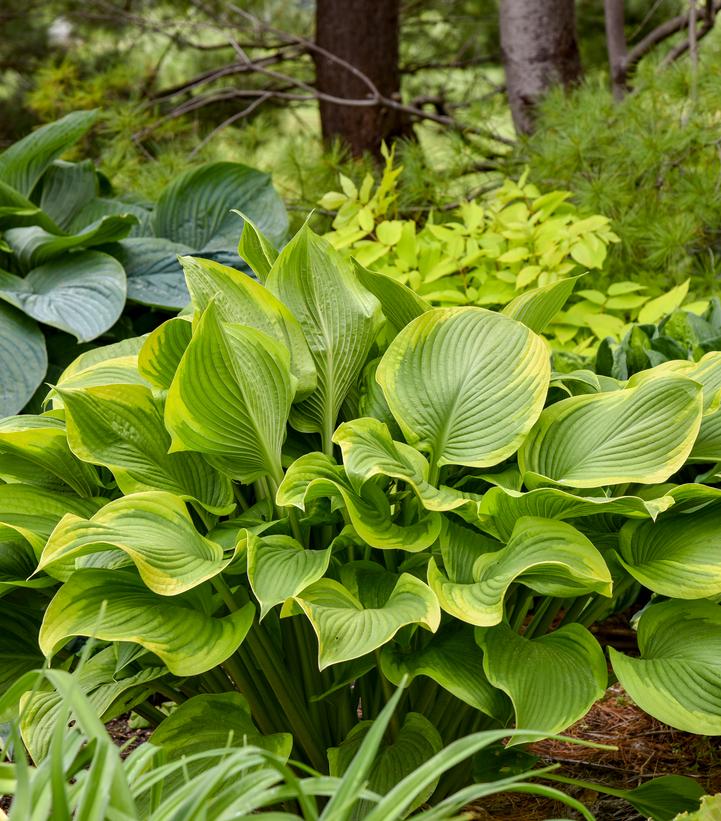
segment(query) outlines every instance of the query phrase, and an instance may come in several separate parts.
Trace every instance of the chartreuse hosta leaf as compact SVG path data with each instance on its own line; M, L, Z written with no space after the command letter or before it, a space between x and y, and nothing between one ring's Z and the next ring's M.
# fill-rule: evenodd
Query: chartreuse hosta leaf
M400 331L411 321L432 308L432 305L397 279L382 273L368 270L354 260L354 270L361 284L377 297L381 304L383 314L396 331Z
M69 449L64 421L49 414L10 417L0 420L0 478L10 482L17 482L57 489L64 487L66 491L70 488L81 496L92 496L99 488L99 478L95 468L79 460Z
M263 286L242 272L209 260L185 256L180 259L195 310L203 312L210 302L214 302L220 320L227 323L236 323L257 328L288 348L291 359L291 371L298 381L296 400L306 398L316 386L315 366L300 325L287 307Z
M507 693L513 703L517 728L532 727L551 734L561 731L585 715L594 702L603 696L607 683L607 668L602 649L590 632L580 625L572 624L557 629L553 633L529 640L517 634L505 623L488 629L476 631L476 638L484 652L484 668L490 683ZM511 745L521 744L528 740L522 735L512 737Z
M429 677L459 699L485 714L503 721L509 717L510 705L505 695L489 683L483 668L483 654L474 639L472 626L455 623L442 628L421 650L405 651L394 643L384 646L381 655L382 673L395 685L399 685L405 674L410 680L420 675Z
M343 503L355 531L369 545L382 549L401 549L413 552L424 550L434 543L438 536L441 524L440 515L433 511L425 513L414 522L405 525L393 522L389 500L381 488L371 483L364 486L360 494L355 492L342 467L336 465L331 458L320 453L311 453L298 458L289 468L279 488L276 500L280 506L294 506L304 510L307 504L318 498L338 499Z
M0 523L12 528L28 540L38 555L49 536L59 521L68 513L83 517L92 516L106 500L95 498L83 498L70 494L65 494L38 487L16 484L2 484L0 488Z
M563 520L600 514L616 514L631 518L655 518L674 504L674 499L670 494L647 500L634 496L609 497L603 496L582 496L557 488L539 488L525 493L508 488L494 487L484 493L479 508L480 517L492 516L495 533L504 541L509 537L518 518L522 516L538 516L546 518Z
M298 594L309 585L323 577L329 565L331 554L331 546L324 550L306 550L293 538L281 535L257 536L247 531L247 569L248 579L261 607L260 617L261 621L273 607Z
M212 303L205 311L181 360L168 393L165 409L165 423L172 436L172 451L200 451L213 464L234 478L247 483L268 475L277 481L282 477L281 452L289 412L295 389L295 381L290 372L290 356L285 346L257 329L244 326L222 324Z
M378 299L360 285L350 264L324 239L316 235L305 225L284 248L273 265L266 282L267 289L288 307L302 327L316 370L317 387L308 398L293 406L290 423L300 432L321 432L326 451L332 446L330 442L340 409L350 389L355 386L377 332L380 314Z
M165 392L169 389L180 361L192 338L192 324L189 318L175 317L162 324L148 335L138 355L138 372L155 388Z
M163 405L147 388L141 385L91 387L80 390L57 390L65 405L69 445L75 454L86 462L105 466L112 471L121 490L127 494L148 490L165 490L199 503L215 514L228 514L235 508L231 481L212 467L201 454L189 452L168 453L172 441L163 423Z
M520 323L481 308L436 308L417 318L399 333L384 355L378 367L377 376L391 410L409 444L429 453L432 465L455 464L482 467L498 464L516 451L542 410L550 376L548 352L544 341Z
M576 282L581 277L570 277L525 292L516 297L504 307L501 313L506 316L518 320L535 332L541 333L552 320L569 298Z
M646 484L664 482L683 465L697 436L702 416L703 398L701 385L683 376L668 374L644 381L637 386L614 392L570 397L546 408L521 448L518 457L522 472L541 476L561 485L588 488L630 482Z
M0 524L0 595L4 595L17 587L33 587L54 586L53 579L42 578L29 580L35 570L37 558L30 542L19 531L12 527Z
M459 619L478 626L490 626L502 622L504 598L510 584L518 580L541 595L571 597L590 592L611 596L611 574L600 553L584 535L567 523L533 517L522 517L516 522L509 544L491 553L493 542L445 519L440 542L447 575L439 569L433 558L428 565L428 580L444 610Z
M385 741L381 746L367 775L367 789L383 796L443 748L443 741L437 730L429 720L419 713L409 712L405 717L396 737L391 741ZM373 721L363 721L356 724L339 747L328 749L331 776L340 777L347 770L373 725ZM411 812L429 799L437 784L437 780L420 791L406 811ZM353 821L364 818L372 805L369 801L358 801L349 817Z
M246 214L236 210L244 222L238 246L238 255L243 259L262 283L266 281L271 268L278 256L278 251L272 243L263 233L260 229Z
M656 593L679 599L696 599L721 595L721 531L719 527L721 508L717 503L690 514L667 515L654 522L628 522L621 528L618 552L624 567L636 580Z
M292 745L292 737L286 733L278 733L266 736L261 734L253 722L248 702L239 692L195 695L181 704L160 725L153 733L150 740L154 746L162 747L168 759L173 760L207 750L217 750L229 747L251 745L266 749L285 759L289 757Z
M359 597L334 579L322 579L312 584L294 598L309 619L318 638L319 646L318 666L323 670L330 665L358 658L379 648L392 638L402 626L418 624L433 632L438 629L441 614L436 597L428 586L411 574L403 573L397 579L388 596L387 579L373 589L367 583L363 588L370 606L364 606ZM289 615L293 610L286 605L281 613Z
M106 647L82 663L74 674L79 689L85 694L97 713L107 721L114 717L112 709L115 702L122 699L120 711L124 711L153 691L151 683L167 673L162 666L150 666L135 672L118 673L116 669L116 658L115 647ZM26 694L20 705L20 728L24 742L36 763L48 754L56 724L61 719L62 697L55 689Z
M224 618L216 618L207 614L200 595L188 594L171 598L155 595L134 572L121 570L83 569L74 573L58 591L45 612L39 638L40 649L49 658L73 636L86 636L108 641L133 642L156 654L173 674L181 676L197 675L222 663L238 648L250 628L255 608L250 604Z
M356 492L361 493L364 485L375 476L386 476L407 482L419 497L426 509L440 511L453 510L464 506L476 510L477 504L472 498L445 486L438 489L428 482L430 466L424 456L414 448L404 443L393 441L386 425L377 419L366 417L343 423L334 434L333 441L341 447L345 472Z
M721 735L721 606L703 601L669 601L644 609L638 624L638 639L640 658L627 657L613 648L609 650L614 671L630 696L642 709L661 721L683 731L708 735Z
M134 562L143 581L155 593L165 596L176 596L219 574L232 559L225 557L221 546L202 536L197 530L183 502L173 494L157 491L138 493L109 502L88 520L69 514L56 527L43 550L38 569L64 581L73 575L78 558L109 550L120 550Z

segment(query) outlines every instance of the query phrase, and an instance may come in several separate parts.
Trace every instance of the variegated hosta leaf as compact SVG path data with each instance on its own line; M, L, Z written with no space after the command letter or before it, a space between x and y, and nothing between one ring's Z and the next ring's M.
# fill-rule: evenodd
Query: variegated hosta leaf
M377 367L381 359L377 358L368 362L360 378L358 389L358 415L377 419L385 424L394 439L402 440L403 435L389 408L382 390L376 379Z
M450 579L438 568L433 558L428 565L428 581L444 610L459 619L478 626L498 625L503 619L505 595L511 583L517 581L543 595L572 597L591 591L610 597L612 582L610 572L599 552L585 536L567 523L533 517L522 517L517 522L507 546L494 552L480 552L478 544L480 538L471 536L460 526L445 519L441 538L442 556ZM484 542L480 549L487 551L489 546Z
M432 723L420 713L409 712L405 716L397 735L393 740L382 743L367 775L367 789L383 796L441 750L443 746L442 738ZM341 777L351 765L369 731L373 725L373 721L363 721L356 724L339 747L328 749L331 776ZM415 796L405 812L410 813L429 799L438 784L437 779ZM368 801L359 801L348 817L350 821L359 821L365 817L373 805Z
M394 644L387 644L381 652L381 668L384 675L395 685L399 685L406 674L410 680L420 675L429 677L446 690L464 702L485 714L503 721L510 716L510 705L505 694L490 684L483 669L483 654L474 639L472 627L463 624L455 623L442 628L422 649L409 652Z
M162 324L147 336L138 356L138 369L141 375L158 390L165 391L169 389L180 361L192 337L192 324L190 320L183 317L175 317Z
M438 511L453 510L464 507L476 512L477 502L471 497L445 486L438 489L428 482L429 464L423 455L413 447L393 440L386 425L375 418L365 417L341 424L334 435L332 440L341 447L346 475L358 494L367 482L375 476L386 476L406 482L412 487L426 509Z
M244 696L237 692L195 695L181 704L159 725L150 738L152 744L163 749L168 760L176 760L182 757L189 757L199 752L250 745L266 749L286 760L290 755L293 740L289 733L277 733L267 736L260 733L253 721L248 703ZM198 762L207 769L208 758Z
M324 550L306 550L295 539L281 535L274 535L258 537L247 531L247 575L253 591L261 606L260 617L261 621L273 607L300 593L304 589L324 575L329 565L331 554L331 546Z
M520 323L481 308L436 308L417 318L399 333L382 358L376 374L389 406L409 444L429 453L431 463L438 465L455 464L482 467L498 464L516 451L542 410L550 376L547 348L543 340Z
M719 526L721 508L717 503L690 514L664 516L655 522L628 522L620 530L619 557L627 571L640 583L659 594L681 599L696 599L721 595L721 530Z
M560 732L584 716L595 701L603 696L607 683L607 668L602 649L590 632L580 625L572 624L559 628L550 634L529 640L517 634L505 623L485 630L476 630L476 637L484 652L484 668L490 683L507 693L513 703L517 728L531 727L549 734ZM521 744L529 740L521 735L512 738L511 745Z
M305 225L285 247L273 265L266 282L267 289L287 306L299 322L311 353L317 374L317 387L307 399L293 406L290 420L293 427L302 432L321 432L326 447L330 447L330 441L341 406L365 364L379 324L380 307L376 298L357 281L350 263L324 239L316 235Z
M303 510L313 499L324 498L340 500L345 507L354 529L367 544L382 549L400 549L415 552L425 549L434 543L438 536L441 523L439 514L433 511L425 513L415 522L406 525L394 523L389 502L381 488L371 483L364 485L361 494L355 492L343 470L328 457L320 453L311 453L299 458L291 465L279 487L276 502L282 506L295 506Z
M46 657L50 657L73 636L86 636L108 641L133 642L156 654L174 675L187 676L200 674L224 662L241 644L253 621L254 607L250 604L222 619L208 615L199 596L192 594L170 598L155 595L132 571L85 569L76 572L58 591L45 612L39 638L40 648Z
M321 670L333 664L361 657L382 646L394 636L401 627L411 624L418 624L432 631L437 630L440 622L440 609L434 593L422 582L414 576L404 572L398 579L386 601L374 607L364 607L360 600L341 584L333 579L322 579L312 584L294 598L309 619L318 638L319 646L319 666ZM286 606L285 613L289 614L290 610Z
M64 517L52 533L43 551L38 569L64 581L72 576L80 557L113 549L122 551L134 562L144 583L157 594L164 596L176 596L219 574L232 559L225 557L221 546L200 535L182 501L172 494L158 491L138 493L111 501L87 521L71 514Z
M563 279L525 292L516 297L504 307L501 313L522 323L537 333L541 333L565 304L572 292L576 282L580 276Z
M546 408L517 455L522 472L541 476L563 485L585 488L630 482L646 484L664 482L683 465L695 441L701 421L703 401L701 385L685 377L671 374L644 381L636 387L608 393L571 397Z
M244 222L238 245L238 254L252 270L262 283L266 281L271 268L278 256L278 251L272 243L263 233L257 225L245 214L240 211L235 211L243 218Z
M294 379L290 372L290 357L286 347L257 329L238 325L226 325L220 322L217 309L212 303L205 311L181 360L167 396L164 422L172 435L172 452L188 450L201 452L216 466L233 477L247 483L268 475L278 482L282 474L281 453L289 410L295 390Z
M71 449L82 460L110 468L120 488L126 494L149 490L165 490L201 504L208 510L217 514L229 514L235 506L231 481L217 472L200 454L187 452L168 453L172 441L163 423L163 405L148 388L140 385L90 387L80 390L57 390L65 405L68 439Z
M213 300L219 318L222 322L239 324L253 327L263 332L287 348L290 353L290 369L297 380L296 401L307 397L316 386L315 367L301 327L288 308L262 285L244 273L210 260L185 256L180 259L195 310L202 313Z
M492 518L493 531L504 541L509 537L518 518L522 516L534 516L562 520L604 514L615 514L631 518L655 518L675 503L670 494L647 500L634 496L609 497L601 496L582 496L557 488L539 488L525 493L501 487L493 487L484 494L479 507L481 518L488 516Z
M109 647L101 650L83 663L73 675L80 689L100 716L107 722L119 713L113 711L113 704L121 702L120 712L126 711L150 694L153 688L148 684L167 673L163 666L147 667L135 672L125 672L119 675L116 666L115 648ZM49 751L53 734L62 715L63 697L56 690L27 693L20 705L20 728L23 740L33 759L36 763L45 758Z
M0 421L0 478L9 482L18 482L53 489L71 489L81 496L91 496L99 488L99 478L95 468L79 460L69 449L64 420L46 414L8 417Z
M377 297L381 304L382 310L387 320L397 332L401 330L414 319L432 308L432 305L401 282L393 277L383 273L369 270L353 260L355 273L358 279L365 288Z
M68 513L84 517L92 516L106 501L98 498L83 499L74 495L58 493L41 488L17 484L0 485L0 523L11 527L27 539L39 556L45 542L59 521Z
M609 651L614 671L631 698L646 712L663 722L683 731L705 735L721 735L721 606L704 601L668 601L644 609L638 624L638 641L641 658L628 657L610 647Z

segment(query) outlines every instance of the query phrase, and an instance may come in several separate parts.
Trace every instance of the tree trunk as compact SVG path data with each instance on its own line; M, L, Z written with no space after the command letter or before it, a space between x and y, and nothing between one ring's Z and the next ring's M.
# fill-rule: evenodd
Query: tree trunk
M316 43L320 50L314 53L317 89L322 93L343 99L360 101L374 98L373 85L382 97L400 100L400 77L398 63L399 35L399 0L316 0ZM382 141L411 134L410 122L403 113L383 105L351 105L319 100L323 138L327 141L339 136L348 144L354 156L369 152L378 155ZM341 60L334 60L322 51L328 52Z
M624 0L604 0L605 23L609 70L614 98L618 101L624 97L628 90L628 73L627 64L628 56L624 25Z
M523 134L532 133L534 126L534 110L536 102L553 86L559 84L568 87L578 82L582 72L576 37L574 0L501 0L500 10L501 47L506 76L507 94L516 131Z

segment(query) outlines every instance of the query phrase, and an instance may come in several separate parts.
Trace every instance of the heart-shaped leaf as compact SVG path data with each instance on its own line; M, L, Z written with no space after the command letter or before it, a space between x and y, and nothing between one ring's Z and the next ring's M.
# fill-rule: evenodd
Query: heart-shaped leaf
M171 310L178 310L187 306L190 300L182 269L177 257L193 252L190 246L159 237L131 236L114 245L111 251L126 271L128 299L143 304Z

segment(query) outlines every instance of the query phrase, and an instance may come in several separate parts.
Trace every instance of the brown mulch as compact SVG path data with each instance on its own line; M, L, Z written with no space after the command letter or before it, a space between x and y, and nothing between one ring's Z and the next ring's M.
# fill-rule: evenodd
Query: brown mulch
M134 728L130 726L130 715L128 714L112 720L105 726L108 732L117 746L121 747L121 755L124 759L136 748L149 739L153 729L143 728Z

